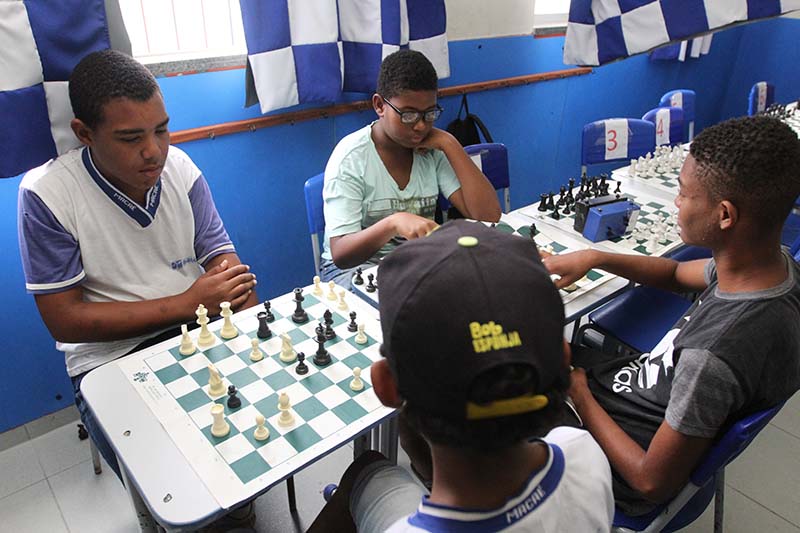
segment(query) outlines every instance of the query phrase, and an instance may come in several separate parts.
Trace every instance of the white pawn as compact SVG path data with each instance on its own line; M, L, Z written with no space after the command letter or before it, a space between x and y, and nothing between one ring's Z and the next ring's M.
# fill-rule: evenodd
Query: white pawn
M254 432L253 437L258 441L264 441L268 439L270 434L268 429L265 425L265 417L259 413L255 418L257 426Z
M184 356L192 355L196 351L196 347L194 343L188 333L188 329L186 324L181 324L181 332L182 334L180 347L179 349L179 353Z
M290 336L284 332L279 334L282 341L281 351L279 357L281 361L285 363L289 363L293 362L296 358L296 353L293 347Z
M208 364L209 376L209 391L208 391L211 396L220 396L226 393L224 384L220 376L219 372L213 364Z
M323 295L323 291L321 285L321 281L320 276L314 276L313 281L314 285L313 294L317 296L321 296Z
M339 299L338 310L345 311L349 309L348 305L345 300L346 291L343 288L339 293Z
M201 303L196 310L197 322L201 327L200 333L197 341L199 346L204 347L213 345L215 340L214 335L209 331L207 326L209 322L208 315L207 317L208 311Z
M213 423L211 429L211 434L215 437L224 437L230 432L230 425L225 421L224 414L224 405L215 403L211 409L211 414L213 418Z
M637 167L637 161L636 159L632 159L630 163L629 172L629 176L634 177L636 177Z
M335 289L336 286L334 281L330 280L328 284L329 291L327 295L327 299L333 301L337 300Z
M349 385L350 389L354 391L360 391L364 389L364 385L363 381L360 376L361 376L361 367L353 367L353 378Z
M354 340L358 344L367 344L368 339L364 331L364 323L358 324L357 329L357 333Z
M252 349L249 356L251 361L255 362L259 361L263 359L263 352L259 348L259 340L256 338L252 338L251 343Z
M278 420L278 424L282 427L289 427L295 423L295 419L291 411L291 407L288 395L283 391L279 396L278 408L281 412Z
M220 331L220 335L225 339L231 339L236 337L239 333L237 329L233 324L231 318L232 314L233 314L230 308L231 304L228 302L221 302L220 305L221 312L220 313L224 320L223 326Z

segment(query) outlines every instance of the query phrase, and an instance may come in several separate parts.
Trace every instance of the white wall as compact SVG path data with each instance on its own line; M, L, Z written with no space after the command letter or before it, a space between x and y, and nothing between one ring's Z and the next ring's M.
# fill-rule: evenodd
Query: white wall
M534 0L445 0L448 21L447 30L448 40L452 41L491 37L532 34L533 24Z

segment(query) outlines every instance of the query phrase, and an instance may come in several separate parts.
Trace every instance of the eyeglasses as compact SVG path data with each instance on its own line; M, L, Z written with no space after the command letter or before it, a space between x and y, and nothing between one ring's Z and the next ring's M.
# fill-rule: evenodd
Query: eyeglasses
M381 95L382 100L400 115L400 119L403 124L412 125L417 123L420 119L424 119L425 122L431 123L436 121L444 110L438 104L432 109L425 111L402 111Z

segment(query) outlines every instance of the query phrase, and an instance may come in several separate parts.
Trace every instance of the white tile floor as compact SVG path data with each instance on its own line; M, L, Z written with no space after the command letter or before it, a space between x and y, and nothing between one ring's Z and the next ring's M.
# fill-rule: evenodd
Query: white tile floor
M68 532L77 533L136 532L137 525L122 486L108 468L99 477L93 473L87 441L79 441L72 412L35 422L0 435L0 532ZM726 471L725 531L729 533L774 532L779 533L800 533L800 395L796 395L748 449ZM288 511L285 485L280 485L257 500L257 532L297 532L306 530L323 505L322 490L326 484L337 480L352 458L352 448L345 447L295 476L299 513L294 518ZM713 513L710 507L701 518L683 532L712 532ZM55 423L61 424L43 433Z

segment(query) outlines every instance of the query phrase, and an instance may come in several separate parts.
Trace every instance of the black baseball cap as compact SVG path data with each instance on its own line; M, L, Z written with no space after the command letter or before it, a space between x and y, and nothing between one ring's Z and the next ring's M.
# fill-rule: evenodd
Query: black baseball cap
M428 236L402 244L381 262L378 272L380 283L380 315L383 338L382 353L388 360L403 400L423 411L451 419L471 420L504 416L539 410L548 404L547 392L566 381L569 370L563 358L564 307L559 294L540 258L537 248L531 240L507 234L478 222L457 219L442 226ZM505 364L526 364L533 369L539 381L530 393L515 398L498 400L486 405L477 405L468 399L474 381L488 370Z

